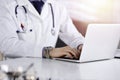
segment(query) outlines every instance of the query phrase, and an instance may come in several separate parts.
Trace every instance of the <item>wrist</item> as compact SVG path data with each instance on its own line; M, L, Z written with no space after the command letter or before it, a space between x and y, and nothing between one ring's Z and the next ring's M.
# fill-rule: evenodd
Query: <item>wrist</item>
M51 59L52 58L50 54L50 53L53 49L54 48L50 46L48 47L44 47L42 51L43 58L46 58Z

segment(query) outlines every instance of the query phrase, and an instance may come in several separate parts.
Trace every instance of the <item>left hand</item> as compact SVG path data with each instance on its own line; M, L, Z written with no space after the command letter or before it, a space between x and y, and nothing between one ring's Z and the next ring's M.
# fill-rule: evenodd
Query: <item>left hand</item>
M77 52L79 53L79 57L81 55L81 51L82 51L83 44L80 44L77 49Z
M68 46L64 46L66 47L56 48L54 48L54 49L49 52L51 53L49 53L52 58L64 57L68 57L72 59L74 59L72 58L78 59L80 54L79 51L79 50L72 48Z

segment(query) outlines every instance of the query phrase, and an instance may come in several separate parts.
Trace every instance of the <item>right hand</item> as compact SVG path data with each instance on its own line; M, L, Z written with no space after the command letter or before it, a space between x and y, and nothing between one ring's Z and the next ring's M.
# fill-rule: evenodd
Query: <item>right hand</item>
M76 49L74 49L68 46L64 46L66 47L56 48L54 48L54 49L50 51L50 56L53 58L66 57L66 56L72 59L74 59L72 58L78 59L80 54L78 50Z

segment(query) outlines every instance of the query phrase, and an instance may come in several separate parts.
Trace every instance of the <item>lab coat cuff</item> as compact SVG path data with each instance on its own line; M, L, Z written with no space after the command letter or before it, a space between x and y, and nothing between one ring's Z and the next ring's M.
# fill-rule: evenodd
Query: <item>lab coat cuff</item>
M76 48L77 50L78 46L79 46L84 44L84 40L80 41L77 41L70 44L70 45L72 48Z

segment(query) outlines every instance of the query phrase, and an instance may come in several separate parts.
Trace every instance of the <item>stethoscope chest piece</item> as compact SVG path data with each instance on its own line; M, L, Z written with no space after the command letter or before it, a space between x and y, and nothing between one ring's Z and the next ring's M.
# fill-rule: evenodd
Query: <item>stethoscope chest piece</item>
M54 29L53 28L51 29L51 33L54 37L56 33Z

